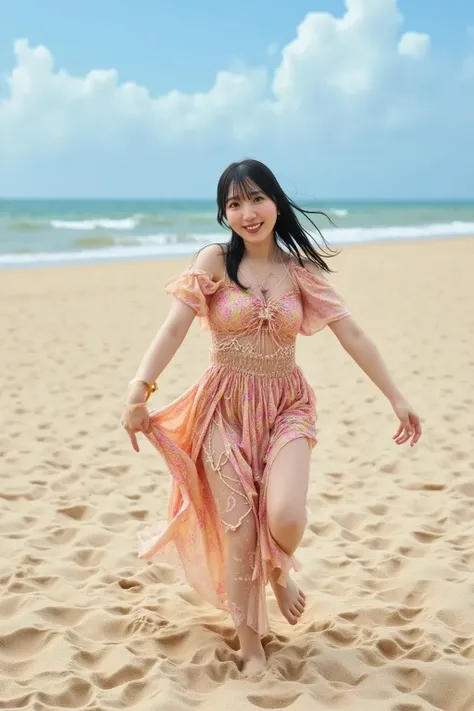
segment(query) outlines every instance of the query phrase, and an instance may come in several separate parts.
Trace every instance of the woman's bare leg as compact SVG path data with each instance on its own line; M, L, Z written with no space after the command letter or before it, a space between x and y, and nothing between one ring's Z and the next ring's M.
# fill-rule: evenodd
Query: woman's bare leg
M252 580L257 539L257 530L254 514L237 474L225 455L225 446L218 428L214 426L204 447L204 464L208 480L223 527L227 550L226 585L229 608L240 642L245 672L250 674L262 670L266 664L266 657L261 642L259 634L247 624L250 596L255 594L255 587L261 582Z
M267 490L267 511L270 533L281 549L289 555L293 555L301 540L307 523L306 504L309 478L310 458L310 447L306 438L298 438L284 445L275 458L268 475ZM278 579L281 573L278 568L271 573L270 581L282 613L291 624L296 624L304 611L306 603L305 595L289 576L286 587L279 584Z

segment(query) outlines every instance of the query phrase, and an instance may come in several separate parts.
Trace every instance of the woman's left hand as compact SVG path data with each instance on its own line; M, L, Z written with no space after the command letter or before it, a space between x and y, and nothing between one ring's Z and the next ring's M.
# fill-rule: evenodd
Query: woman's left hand
M406 443L411 437L410 446L412 447L418 442L422 434L422 430L419 417L406 400L402 398L392 403L393 410L400 422L400 424L392 439L399 445Z

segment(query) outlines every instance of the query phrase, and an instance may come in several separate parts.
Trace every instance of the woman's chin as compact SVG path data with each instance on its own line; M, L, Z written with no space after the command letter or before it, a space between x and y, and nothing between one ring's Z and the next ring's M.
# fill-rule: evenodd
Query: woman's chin
M247 231L240 233L240 235L244 241L250 244L260 244L265 242L269 239L273 238L273 231L266 228L263 225L256 234L252 234Z

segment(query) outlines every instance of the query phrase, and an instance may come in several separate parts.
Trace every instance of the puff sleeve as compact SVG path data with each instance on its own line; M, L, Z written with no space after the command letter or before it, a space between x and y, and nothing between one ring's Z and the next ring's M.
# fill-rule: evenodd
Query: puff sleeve
M189 268L177 276L169 280L165 285L165 292L174 296L193 309L198 317L206 318L208 314L208 306L210 297L221 287L222 281L215 282L208 273L202 270L193 268Z
M317 275L303 267L296 264L293 268L294 276L300 291L303 305L303 319L300 331L301 335L311 335L323 329L328 323L348 316L349 312L343 300L323 275Z

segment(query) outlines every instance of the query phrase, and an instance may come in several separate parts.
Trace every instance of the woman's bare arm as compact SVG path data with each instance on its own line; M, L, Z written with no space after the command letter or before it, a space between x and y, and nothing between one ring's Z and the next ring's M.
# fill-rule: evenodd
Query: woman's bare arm
M183 342L196 315L193 309L173 296L174 301L164 322L146 351L137 369L134 380L143 381L147 383L154 383L170 362ZM217 281L223 277L223 259L221 249L215 245L211 245L201 251L194 261L193 266L205 271ZM135 381L130 387L127 402L131 404L144 401L147 392L145 384Z
M398 419L400 424L393 438L397 444L402 444L411 438L411 446L417 443L422 433L420 418L401 392L390 372L376 344L350 314L343 317L329 322L328 326L333 332L344 349L389 401ZM326 280L325 276L316 265L309 263L306 268Z
M410 446L414 446L423 434L419 416L411 406L401 392L390 373L382 356L374 342L355 321L350 315L341 319L328 324L344 349L389 401L400 422L399 426L393 437L396 444L403 444L411 438Z
M182 343L195 317L195 311L190 307L176 299L172 305L166 319L147 349L139 365L130 388L127 400L130 404L144 401L147 390L145 385L141 381L153 384L175 355Z
M336 336L344 349L391 403L403 397L388 369L375 343L355 321L350 315L328 325Z

